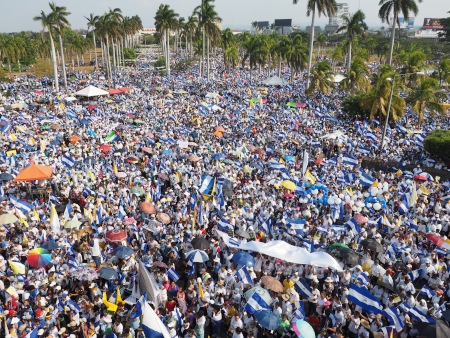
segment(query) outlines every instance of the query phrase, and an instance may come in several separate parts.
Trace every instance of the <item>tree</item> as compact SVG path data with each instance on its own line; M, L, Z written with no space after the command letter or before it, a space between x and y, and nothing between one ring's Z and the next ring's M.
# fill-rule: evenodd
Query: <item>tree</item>
M332 69L331 65L328 61L324 60L316 64L311 75L311 84L307 87L306 94L310 95L317 91L327 94L329 93L333 84L332 77Z
M189 34L190 40L189 46L190 46L190 56L192 59L193 52L192 37L194 32L197 27L198 23L197 17L193 15L192 15L187 18L185 25L185 27L186 33Z
M258 23L257 21L253 21L251 24L253 32L255 33L253 34L257 34L258 32Z
M425 138L424 143L424 149L428 152L435 155L442 157L445 159L450 159L450 130L442 130L438 129L433 131Z
M390 66L386 65L381 67L370 92L368 94L361 102L361 107L370 111L370 119L372 119L378 114L386 116L387 113L392 86L394 86L390 110L390 115L394 121L397 121L404 113L406 106L405 99L399 96L402 87L398 77L394 83L392 81L394 78L394 69Z
M292 84L295 73L303 69L307 62L307 47L303 44L303 40L301 35L297 34L292 38L290 40L289 46L286 46L285 57L287 62L290 67L290 71L291 75L290 80Z
M445 58L440 60L436 68L436 72L438 77L439 83L441 85L445 84L447 88L450 82L450 58Z
M418 13L418 7L416 1L421 4L422 0L380 0L379 4L380 8L378 13L380 18L383 22L387 22L391 27L391 33L390 48L388 62L389 65L392 65L393 52L394 46L395 36L395 32L396 24L400 29L400 17L399 19L400 12L403 16L405 21L409 19L410 13L411 11L416 17Z
M307 72L307 80L306 87L309 87L310 80L310 76L312 64L312 59L314 39L314 27L315 15L317 11L319 18L322 14L329 17L335 14L337 10L337 5L335 0L308 0L307 5L307 14L308 18L311 14L312 19L311 20L311 32L310 37L309 52ZM293 4L297 4L299 0L293 0Z
M55 30L58 34L59 41L62 66L62 70L64 83L65 88L67 85L67 78L65 64L64 48L63 43L62 36L62 32L64 28L70 26L70 24L66 17L72 14L66 10L68 9L64 6L58 6L52 1L49 5L52 11L50 14L53 18L54 25L56 29Z
M421 81L419 85L414 87L414 88L409 95L407 100L411 105L411 110L417 115L419 119L419 123L423 123L425 115L425 109L429 109L431 117L433 117L437 114L435 113L442 114L446 111L441 103L441 99L446 96L444 92L440 91L440 86L438 80L433 78L426 78Z
M318 47L318 54L320 57L320 51L321 47L322 47L326 44L327 40L328 39L326 34L321 32L322 33L319 33L316 40Z
M164 57L166 61L166 67L167 75L171 76L170 75L170 47L169 43L170 37L169 33L171 29L175 26L177 19L179 15L172 9L166 4L161 4L158 9L155 16L155 22L156 30L161 33L162 38L161 40Z
M45 14L45 12L41 11L40 15L33 18L34 21L40 21L42 26L42 39L44 36L46 28L49 34L50 42L51 57L53 66L53 71L55 91L59 93L59 88L58 75L56 57L55 47L53 38L54 24L54 20L53 16Z
M236 44L236 39L234 35L231 30L228 28L222 33L221 44L224 62L225 67L229 70L229 67L235 68L238 63L239 59L239 55Z
M443 27L441 31L440 33L439 31L439 37L442 41L446 42L450 42L450 17L445 18L441 19L440 18L440 22ZM448 12L449 14L450 12L450 11Z
M369 79L370 73L369 69L366 64L360 57L354 59L348 70L346 78L341 82L343 88L353 93L358 92L365 92L369 90L371 86L370 80Z
M361 105L362 100L367 97L367 94L363 93L358 93L358 94L346 97L342 102L341 105L342 110L348 114L354 116L358 116L364 119L369 119L370 117L370 110L362 108Z
M352 45L356 38L360 36L364 38L365 36L365 31L369 28L364 21L365 19L365 15L362 11L358 10L357 12L350 16L343 16L342 21L343 19L343 26L339 27L336 33L339 33L345 31L347 36L348 42L348 57L347 70L350 71L352 55Z
M96 47L95 31L95 27L98 21L99 17L94 15L93 12L92 14L91 12L89 17L85 17L88 22L88 29L91 29L92 27L93 39L94 46L95 62L95 68L99 67L98 66L98 61Z
M258 35L248 35L245 42L243 44L244 51L244 55L242 59L242 66L244 67L246 61L249 60L250 74L250 78L252 74L252 69L256 67L258 64L262 64L264 59L264 52L262 42L262 36Z

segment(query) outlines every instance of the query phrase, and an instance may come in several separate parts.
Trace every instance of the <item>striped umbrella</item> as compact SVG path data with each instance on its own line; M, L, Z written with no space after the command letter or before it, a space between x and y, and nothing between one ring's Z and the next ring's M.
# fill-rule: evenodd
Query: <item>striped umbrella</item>
M30 251L27 257L27 260L30 266L34 268L40 268L49 264L52 258L50 252L45 249L41 248L37 248Z
M202 250L190 250L192 251L188 252L186 258L192 262L203 263L209 260L209 258L206 252Z

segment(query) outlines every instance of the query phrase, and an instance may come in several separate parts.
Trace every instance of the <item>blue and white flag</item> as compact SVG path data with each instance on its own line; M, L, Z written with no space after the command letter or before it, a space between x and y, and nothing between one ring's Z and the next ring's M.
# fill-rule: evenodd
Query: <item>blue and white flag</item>
M173 282L177 282L179 280L180 276L172 266L167 272L168 279L169 277Z
M312 291L310 287L307 282L303 279L299 279L295 284L294 286L295 290L303 295L303 297L308 298L312 296Z
M66 206L65 211L63 215L63 216L66 221L69 220L70 216L70 215L73 211L73 209L72 205L69 200L69 202Z
M358 222L353 218L351 219L345 223L345 227L349 226L354 234L358 234L362 231L360 227L359 226Z
M68 266L74 269L77 269L79 267L79 263L77 259L73 257L70 257L68 261Z
M144 302L142 310L142 315L143 315L141 324L143 332L146 338L172 338L166 327L158 316L152 308L147 302Z
M300 219L285 218L286 224L289 228L296 229L304 229L304 225L306 224L306 220Z
M76 161L72 158L66 155L63 155L61 161L66 167L71 168L75 165Z
M120 221L121 219L121 221L127 216L122 204L120 204L118 211L118 216L117 216Z
M26 214L32 210L33 208L34 207L30 204L12 195L10 195L10 200L13 205L13 206L21 211L25 214Z
M416 270L415 270L408 272L408 276L410 277L411 281L412 282L413 282L422 275L423 270L422 269L418 269Z
M49 194L49 199L50 203L52 203L56 205L57 205L61 204L57 196L56 196L52 193Z
M379 332L383 333L384 338L387 338L392 336L391 333L396 329L392 326L386 326L377 330L377 332Z
M365 286L370 282L369 277L369 276L362 272L358 275L358 276L356 280L357 281L363 285L365 285Z
M131 319L140 317L143 313L144 303L148 302L147 301L147 294L145 291L144 294L140 297L133 310L130 316Z
M408 311L408 314L415 319L420 322L430 323L431 324L435 324L435 320L431 317L423 314L420 310L415 307L414 308L410 308Z
M371 187L375 180L369 175L362 172L360 172L359 180L361 184L362 185L366 187Z
M234 226L230 223L228 223L223 217L218 223L217 225L220 230L224 231L233 230L234 228Z
M65 302L65 306L68 306L71 310L76 312L77 313L81 312L82 310L81 306L77 303L74 301L70 299L69 299Z
M297 319L302 319L306 317L305 311L304 308L304 300L301 300L297 303L299 303L299 305L298 309L294 312L293 316Z
M431 288L426 285L424 285L420 291L419 294L427 296L428 298L432 298L436 295L435 291L431 289Z
M396 257L397 253L396 247L392 244L386 249L386 256L390 259L394 259Z
M245 310L252 315L254 315L260 311L265 310L271 311L271 308L259 294L255 292L248 300L245 306L244 307Z
M400 203L398 207L398 210L401 215L405 215L408 211L409 209L407 205L405 203L401 202Z
M38 338L38 332L40 328L39 326L37 327L26 335L25 338Z
M386 317L391 325L395 327L395 330L397 333L401 331L405 325L397 309L393 306L390 307L385 309L380 313L385 317Z
M211 192L213 188L214 184L214 177L213 177L209 175L205 175L202 180L201 185L199 188L199 192L204 195L209 195Z
M245 266L243 267L237 271L236 275L240 281L244 284L246 284L253 285L253 281L247 268Z
M400 303L397 307L397 310L404 312L407 312L410 308L407 304L406 302L404 302Z
M358 286L358 285L351 283L349 290L348 300L366 310L375 313L379 313L383 308L381 304L378 299L369 292L367 288Z
M82 192L82 195L86 198L90 196L95 196L95 192L87 188L84 188Z
M344 154L343 157L343 164L349 165L352 166L356 166L358 165L358 161L357 158L347 154Z
M314 241L313 239L309 239L305 238L303 241L303 246L308 252L313 253L314 251Z

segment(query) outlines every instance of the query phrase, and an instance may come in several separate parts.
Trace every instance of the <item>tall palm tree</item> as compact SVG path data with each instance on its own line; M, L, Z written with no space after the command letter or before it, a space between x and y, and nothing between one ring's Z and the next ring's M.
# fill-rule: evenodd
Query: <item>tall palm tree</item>
M348 50L348 56L347 71L349 72L351 67L352 51L352 45L356 38L360 36L364 38L365 36L365 32L368 28L367 24L364 22L365 18L365 14L360 10L352 15L348 16L347 15L342 18L343 22L343 26L339 27L336 33L339 33L345 31L347 36Z
M365 92L369 90L371 85L369 75L370 77L370 71L366 63L360 58L356 57L351 64L346 77L341 83L342 87L347 90L351 93L360 92Z
M307 72L307 80L306 87L309 88L310 79L310 75L312 63L312 59L314 40L314 27L315 17L316 11L318 16L324 15L329 17L335 14L337 10L337 5L335 0L308 0L307 5L307 16L312 16L311 23L311 30L310 37L309 52ZM293 0L293 4L297 4L299 0Z
M316 64L311 75L311 80L310 84L307 88L306 93L309 95L313 94L316 91L318 91L326 94L329 93L333 84L332 77L332 66L326 59Z
M409 95L407 100L411 105L411 110L416 113L419 119L419 123L423 123L425 115L425 109L429 110L432 117L434 117L436 113L440 114L444 114L445 110L442 104L441 105L442 99L446 96L444 91L441 91L440 85L438 80L433 78L426 78L421 81L419 85L414 87L414 88Z
M382 21L383 22L387 22L391 27L391 33L390 48L388 62L389 65L392 65L393 52L394 46L395 36L395 32L396 24L400 29L400 23L399 16L401 12L405 20L409 19L410 11L416 16L418 13L418 7L416 1L421 4L422 0L380 0L379 4L380 8L378 14Z
M58 73L55 48L53 37L54 27L54 17L50 14L46 15L44 11L41 11L40 15L33 18L34 21L40 21L42 26L42 38L44 38L45 30L48 30L49 34L50 42L50 47L53 70L55 91L59 93L59 86Z
M450 83L450 58L445 58L440 60L436 70L438 79L439 79L439 84L442 85L445 83L446 88Z
M62 66L63 78L65 88L67 85L67 79L65 63L64 49L62 37L62 32L64 28L70 26L70 24L67 18L71 13L66 10L68 9L64 6L58 6L52 1L49 5L52 12L50 13L53 17L55 27L58 34L59 41Z
M185 29L190 38L189 47L190 45L189 51L190 49L190 56L192 59L193 53L192 39L194 31L197 27L198 21L197 17L194 15L192 15L188 17L186 22L185 25Z
M318 54L320 57L320 50L322 46L324 46L328 38L326 34L322 32L320 33L319 33L316 40L318 47Z
M98 16L94 15L94 13L90 13L90 15L89 17L85 17L88 22L88 29L91 29L92 27L93 41L94 45L95 63L95 67L97 70L98 64L97 54L96 47L95 28L97 22L99 18Z
M230 69L230 66L234 68L238 64L239 58L238 50L236 44L236 38L232 32L228 27L222 34L221 40L221 44L224 62L226 69Z
M170 47L169 43L170 37L170 30L174 28L176 22L179 15L172 10L169 5L161 4L158 9L154 18L156 30L161 34L161 41L163 49L163 54L165 55L166 67L166 71L168 76L170 76Z

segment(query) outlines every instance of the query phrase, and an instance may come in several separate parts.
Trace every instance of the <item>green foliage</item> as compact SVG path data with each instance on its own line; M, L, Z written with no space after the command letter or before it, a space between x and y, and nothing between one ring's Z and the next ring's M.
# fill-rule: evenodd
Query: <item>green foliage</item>
M190 69L191 68L194 61L194 59L189 58L187 59L180 59L174 67L174 70L179 71L186 71Z
M165 62L164 58L162 58L158 59L154 64L154 67L161 67L165 66Z
M53 70L51 61L48 59L39 58L36 62L33 68L35 75L39 78L46 76L52 76L53 74Z
M450 158L450 130L435 130L430 133L424 141L424 149L430 153L434 155L442 157L446 159Z
M137 55L135 50L130 48L124 48L123 50L124 58L127 59L136 59L136 57Z
M357 116L362 118L369 119L370 117L370 110L365 108L361 108L361 101L367 97L368 97L368 95L364 93L358 93L360 94L350 96L344 99L342 102L341 106L342 110L348 114L356 117Z
M442 32L438 34L441 40L446 42L450 42L450 17L446 17L448 18L441 19L440 22L443 27Z

